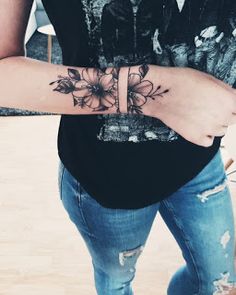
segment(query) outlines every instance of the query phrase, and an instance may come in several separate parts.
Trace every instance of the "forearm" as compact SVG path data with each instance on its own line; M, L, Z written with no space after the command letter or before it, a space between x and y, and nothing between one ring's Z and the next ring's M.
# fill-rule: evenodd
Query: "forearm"
M71 67L60 65L55 65L23 57L11 57L0 60L0 107L6 107L62 114L84 114L119 113L118 89L119 69L111 68L102 71L95 68Z
M145 64L141 64L143 65L133 66L128 68L127 87L126 112L130 114L142 114L148 116L155 117L161 119L162 117L165 97L172 94L173 78L169 79L167 73L169 68L155 65Z
M0 60L0 106L61 114L96 114L121 113L153 115L158 118L158 102L169 89L163 87L165 83L161 75L161 67L143 64L144 65L117 68L109 67L103 70L95 68L75 67L71 67L60 65L55 65L23 57L11 57Z

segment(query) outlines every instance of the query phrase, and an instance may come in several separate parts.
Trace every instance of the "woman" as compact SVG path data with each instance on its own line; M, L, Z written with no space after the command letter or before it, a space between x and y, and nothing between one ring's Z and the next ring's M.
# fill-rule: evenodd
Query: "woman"
M221 139L225 134L229 125L236 123L236 91L225 83L206 73L186 67L182 68L136 62L133 52L124 58L116 58L108 64L104 52L104 24L110 22L102 22L103 13L112 12L113 16L111 28L118 27L116 40L122 40L127 21L123 15L121 2L105 0L43 0L45 9L56 31L63 55L63 65L53 65L24 58L24 35L32 0L2 0L0 4L0 88L0 105L62 114L58 136L59 170L59 186L62 203L85 241L93 262L96 290L99 295L133 294L131 283L135 275L135 265L144 247L154 219L158 210L180 246L186 263L172 277L167 290L168 295L188 295L233 294L236 283L234 264L234 225L231 198L219 148ZM143 1L135 3L134 19L127 23L133 23L133 42L132 52L136 50L140 27L138 22L139 8ZM151 0L146 7L145 15L153 22L152 15L162 13L160 5ZM108 35L110 27L105 27ZM123 46L119 43L120 53ZM106 45L106 57L109 49ZM122 38L118 37L122 30Z

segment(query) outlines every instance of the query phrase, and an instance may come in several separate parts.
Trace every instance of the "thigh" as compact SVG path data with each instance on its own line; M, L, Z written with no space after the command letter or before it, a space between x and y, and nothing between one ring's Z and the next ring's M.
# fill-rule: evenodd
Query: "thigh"
M134 273L135 269L135 264L144 247L157 211L159 207L159 203L140 209L115 209L103 207L93 198L88 194L82 186L69 172L61 162L59 162L59 177L58 181L61 200L70 218L77 228L83 238L92 257L94 266L110 274L117 272L124 272L128 270Z
M234 257L235 234L234 231L234 218L231 197L228 185L228 181L221 156L220 149L213 158L196 177L187 183L167 199L162 201L160 205L160 213L181 248L183 256L187 263L188 269L193 277L198 278L202 282L210 282L215 285L225 283L231 280L235 282Z

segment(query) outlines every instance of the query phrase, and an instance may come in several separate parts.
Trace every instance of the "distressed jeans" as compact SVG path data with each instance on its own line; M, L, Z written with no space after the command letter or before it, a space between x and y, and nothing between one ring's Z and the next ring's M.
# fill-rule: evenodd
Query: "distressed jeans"
M155 204L139 209L113 209L103 207L87 193L81 185L69 172L59 159L58 182L61 200L70 220L74 223L83 239L91 256L94 273L95 286L98 295L133 295L132 284L136 270L135 265L144 248L154 220L158 211L181 249L185 263L173 275L167 288L167 295L205 295L236 294L231 292L236 288L236 277L234 265L234 249L235 243L234 220L231 197L229 189L227 176L225 172L220 149L212 159L199 174L167 198Z

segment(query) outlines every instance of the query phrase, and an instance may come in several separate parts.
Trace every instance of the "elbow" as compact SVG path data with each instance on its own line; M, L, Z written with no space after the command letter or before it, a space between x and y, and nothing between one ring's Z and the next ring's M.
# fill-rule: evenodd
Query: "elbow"
M8 58L21 56L25 56L26 53L24 48L21 48L13 50L5 50L0 48L0 61Z

